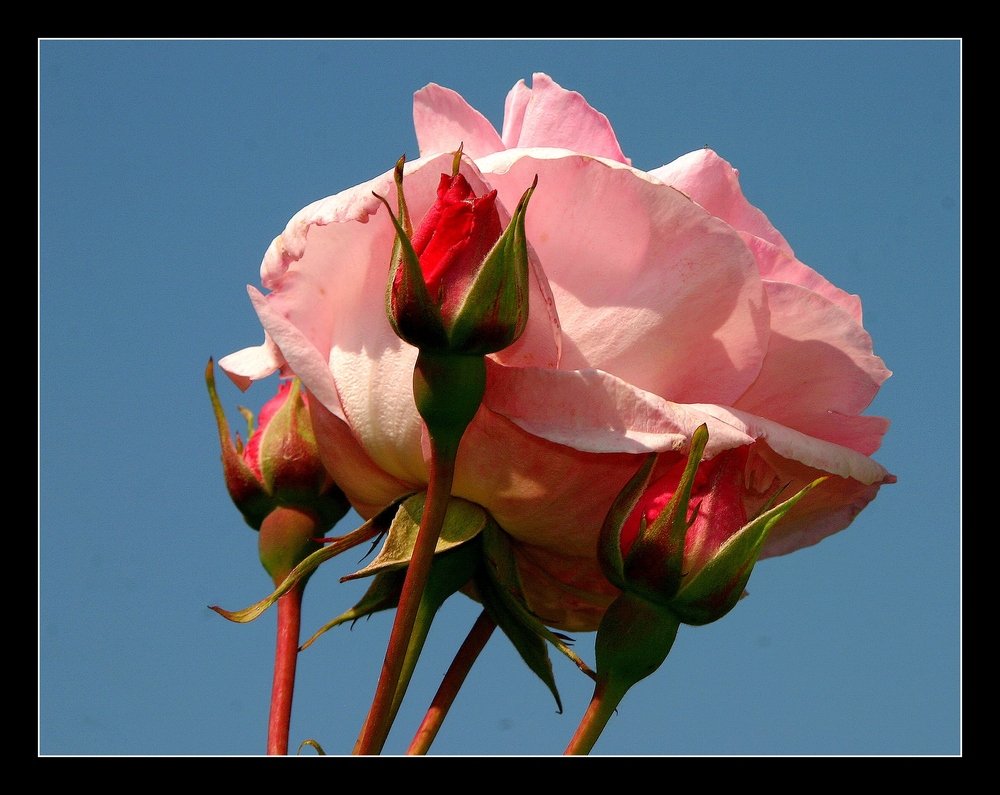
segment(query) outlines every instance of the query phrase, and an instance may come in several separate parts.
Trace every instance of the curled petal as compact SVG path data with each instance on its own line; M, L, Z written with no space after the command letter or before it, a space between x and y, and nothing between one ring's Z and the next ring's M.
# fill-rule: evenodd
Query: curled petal
M256 289L248 286L248 292L263 326L279 349L286 361L304 384L308 378L310 392L331 411L342 414L337 388L326 362L311 340L287 316L283 314Z
M671 402L600 370L565 371L534 368L507 368L490 363L484 405L534 436L582 451L597 453L642 453L686 450L694 432L702 423L709 425L709 445L705 455L712 457L722 450L752 443L754 438L725 421L686 405Z
M562 88L544 73L534 73L532 80L532 89L527 89L523 80L518 82L508 95L505 107L505 118L503 128L503 143L508 149L519 148L544 147L560 148L609 159L627 165L631 162L623 153L609 121L605 115L592 108L579 93Z
M734 409L716 405L696 404L688 407L702 412L732 426L736 430L759 441L763 441L782 458L799 462L821 473L830 473L868 485L894 482L894 478L878 463L855 450L812 437L765 418ZM815 475L803 482L802 486L819 476Z
M450 89L432 83L414 94L413 116L417 139L421 156L456 151L461 144L464 153L474 160L505 148L504 144L492 125L481 113L470 106L461 95Z
M262 345L247 348L229 355L220 360L220 366L240 389L245 391L253 381L260 380L285 367L286 363L284 357L270 335L265 332L265 340Z
M814 437L849 447L867 455L876 451L889 424L880 418L858 416L870 403L890 373L880 358L873 354L871 337L852 316L820 295L797 285L778 282L765 282L771 317L771 333L766 354L758 378L734 404L735 408L764 417Z
M896 478L886 473L878 480L878 465L874 463L871 482L845 477L830 477L803 497L770 532L761 554L761 558L787 554L814 544L846 528L861 511L877 496L880 486L896 482ZM775 483L785 487L784 494L794 494L822 473L796 460L784 457L775 452L769 442L757 442L753 449L761 468L772 473Z

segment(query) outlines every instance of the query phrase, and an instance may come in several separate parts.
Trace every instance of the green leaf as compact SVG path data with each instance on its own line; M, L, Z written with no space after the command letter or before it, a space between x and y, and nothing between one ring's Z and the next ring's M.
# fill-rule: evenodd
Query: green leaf
M399 507L388 530L388 535L382 549L372 563L357 572L343 577L344 581L370 576L384 570L404 567L409 563L419 529L427 492L420 492L406 499ZM488 515L482 507L462 499L452 498L449 503L439 539L435 550L435 554L454 548L473 538L481 532L486 524Z
M320 628L299 648L301 652L329 630L343 623L356 621L363 617L382 611L397 608L406 573L406 569L393 569L376 574L366 592L356 605Z
M548 628L531 612L526 603L511 543L507 535L491 518L482 532L484 565L477 574L475 581L477 593L487 612L511 641L527 665L552 692L561 713L562 707L545 642L549 642L570 659L585 673L593 679L595 674L584 661L569 648L565 639Z
M247 623L257 618L301 580L312 573L322 563L349 549L386 533L391 519L396 512L400 500L396 500L353 532L336 539L328 539L328 544L307 557L293 569L279 587L269 596L257 603L239 611L227 611L217 606L210 606L210 608L229 620L239 623Z

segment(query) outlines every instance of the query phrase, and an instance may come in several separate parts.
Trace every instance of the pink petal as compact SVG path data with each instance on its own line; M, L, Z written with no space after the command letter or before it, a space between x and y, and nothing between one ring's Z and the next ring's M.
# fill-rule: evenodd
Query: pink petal
M866 485L888 482L885 478L892 478L880 464L855 450L809 436L768 419L735 409L718 405L696 404L687 408L702 412L730 425L733 429L757 440L766 442L768 447L785 460L797 462L816 471L812 479L826 473L853 480Z
M505 110L501 136L505 148L516 148L518 139L523 125L525 112L532 95L532 90L527 87L523 78L515 84L507 95L505 102Z
M846 528L863 508L876 497L881 485L895 483L896 477L886 474L869 482L843 477L831 477L806 494L771 531L761 554L761 559L786 554L817 543L823 539ZM759 442L754 447L754 455L766 463L777 483L785 486L785 494L792 495L822 474L795 460L781 456L772 449L769 442Z
M762 212L747 201L740 188L737 170L711 150L706 148L685 155L671 163L649 172L655 177L687 194L709 212L740 231L753 252L762 278L799 284L826 297L852 314L861 323L861 299L836 287L815 271L796 259L788 243Z
M823 297L849 314L858 324L862 323L862 307L860 297L849 293L835 286L814 270L771 243L742 231L741 235L755 256L762 279L778 282L785 282L803 287Z
M393 477L375 463L360 444L349 426L341 419L314 401L310 403L310 412L320 455L325 467L347 496L352 505L363 518L370 518L395 499L406 494L426 489L426 482L409 483Z
M291 369L309 389L316 399L334 413L342 415L342 410L336 388L325 358L308 337L275 306L275 302L270 301L253 287L247 287L251 300L263 326L278 348Z
M630 160L624 156L610 123L605 115L592 108L578 92L565 90L544 73L534 73L529 97L522 81L517 84L508 95L503 132L503 144L508 148L553 147L606 158L630 165Z
M265 378L287 365L283 356L269 335L265 331L265 342L260 346L247 348L229 355L220 360L219 365L239 388L244 391L255 381Z
M737 233L681 194L635 170L605 161L547 149L500 152L477 163L508 206L536 173L539 181L526 216L526 231L551 286L562 327L563 349L561 369L601 369L638 387L679 403L700 401L732 404L756 378L768 339L768 310L753 256Z
M713 215L725 221L738 230L748 232L769 242L791 256L792 252L786 240L770 223L764 213L749 203L742 193L739 183L737 170L711 150L705 147L685 155L668 164L648 172L653 176L687 194Z
M752 443L755 438L710 415L685 405L670 402L610 374L592 369L573 371L532 368L510 368L488 363L488 386L483 405L533 436L582 451L596 453L640 453L686 450L696 427L708 423L710 436L706 455L710 458L722 450Z
M530 608L548 625L569 632L591 632L597 629L605 611L620 593L606 578L594 556L571 556L520 542L515 549L523 589Z
M733 405L738 409L767 418L812 436L851 447L867 455L877 450L889 423L878 418L857 417L870 403L890 373L880 358L873 354L871 337L853 317L821 296L797 285L777 282L765 282L771 314L771 334L767 352L758 378Z
M473 109L456 91L432 83L414 94L413 118L421 157L446 152L455 152L461 144L464 152L473 160L506 148L492 125L481 113Z

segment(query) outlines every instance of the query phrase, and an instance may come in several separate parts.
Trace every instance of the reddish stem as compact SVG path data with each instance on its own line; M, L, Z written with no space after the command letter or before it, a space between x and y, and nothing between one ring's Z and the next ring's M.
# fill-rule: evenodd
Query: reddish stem
M277 634L275 660L268 731L267 755L287 755L300 630L302 597L305 583L301 582L277 600Z
M496 623L483 611L476 621L455 657L407 751L407 755L425 755L437 734L469 671L495 629Z
M381 752L391 727L392 707L421 599L430 571L438 539L449 502L454 474L455 453L453 449L442 451L432 438L429 484L420 526L407 570L385 658L371 708L354 750L354 754L367 755Z
M627 691L628 687L623 687L615 681L604 678L598 680L592 700L564 755L586 755L590 753L606 725Z

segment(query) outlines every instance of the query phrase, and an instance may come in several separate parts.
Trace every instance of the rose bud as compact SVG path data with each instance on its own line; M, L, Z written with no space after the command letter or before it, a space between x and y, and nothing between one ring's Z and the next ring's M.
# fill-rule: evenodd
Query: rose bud
M296 564L321 546L312 539L322 536L346 514L350 504L327 473L319 456L306 402L297 378L281 383L277 394L261 408L257 427L253 428L253 414L245 409L240 409L248 421L248 443L244 445L238 434L234 445L215 386L213 364L210 360L206 373L206 379L220 434L223 469L227 490L248 524L261 533L259 544L262 563L278 586Z
M436 200L412 234L403 192L403 158L396 163L395 178L399 203L399 218L392 217L397 235L392 254L386 297L387 314L394 330L404 340L421 349L439 353L481 356L507 348L522 335L527 322L529 265L523 219L535 183L522 196L505 232L498 212L496 189L479 197L459 170L461 149L455 155L453 175L441 174Z
M744 498L749 445L725 450L709 461L700 461L709 437L704 425L695 432L687 462L680 462L647 487L655 459L651 457L618 499L602 532L602 557L607 575L618 587L655 604L668 608L684 623L698 625L713 622L731 610L740 598L770 530L802 496L821 481L815 481L797 494L748 521ZM618 548L620 557L606 555L610 548ZM620 524L626 507L630 507L626 520Z

